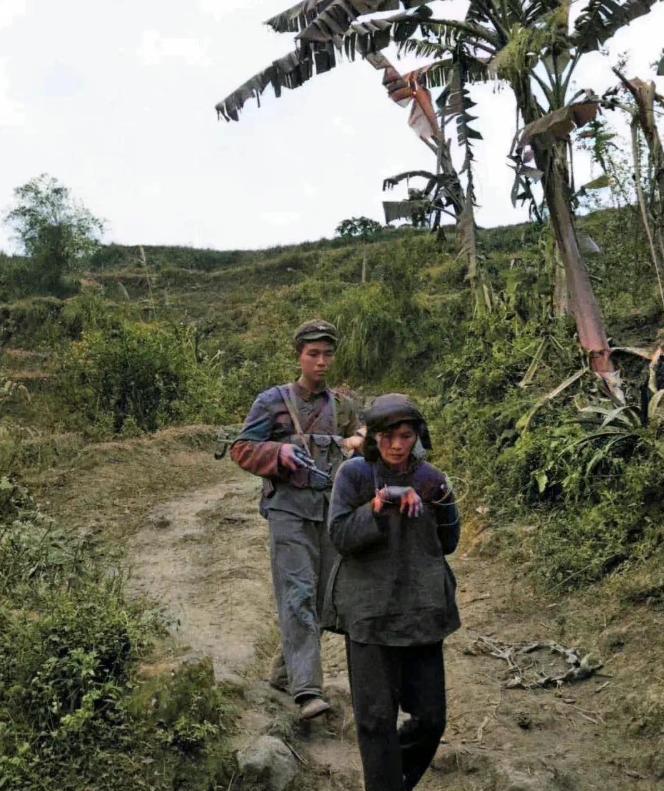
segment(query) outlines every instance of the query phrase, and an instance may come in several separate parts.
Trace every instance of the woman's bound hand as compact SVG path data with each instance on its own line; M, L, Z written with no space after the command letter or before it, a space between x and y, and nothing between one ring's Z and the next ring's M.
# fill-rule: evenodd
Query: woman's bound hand
M400 513L406 513L411 518L417 517L421 515L423 508L423 503L421 498L417 492L411 487L409 487L406 493L402 496L400 504Z
M406 513L411 519L421 515L423 508L423 503L421 498L413 487L386 486L381 489L377 490L375 496L372 501L372 508L374 513L380 513L385 504L399 504L399 509L401 513Z

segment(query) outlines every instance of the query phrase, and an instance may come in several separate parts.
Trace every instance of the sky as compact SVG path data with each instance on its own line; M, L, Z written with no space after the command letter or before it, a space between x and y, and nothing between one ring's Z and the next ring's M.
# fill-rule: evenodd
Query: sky
M0 213L11 207L15 187L44 172L58 179L106 225L105 240L126 244L166 244L229 249L259 248L331 236L343 218L364 214L382 222L381 200L402 197L381 192L382 179L405 170L432 167L432 155L407 126L407 111L387 100L379 74L364 62L347 63L276 99L268 88L259 109L251 99L237 124L217 120L214 105L256 72L293 49L291 35L277 35L261 22L292 4L291 0L49 0L0 0ZM486 227L524 220L524 210L514 210L508 198L513 176L506 158L512 140L515 111L509 92L495 84L472 88L480 118L477 124L485 139L476 147L478 222ZM629 75L648 76L663 46L664 2L613 38L609 58L593 53L577 72L576 85L601 91L614 82L608 66L619 53L629 52ZM436 2L437 16L462 17L466 4L464 0ZM8 226L0 225L0 250L16 251ZM580 158L581 180L590 167ZM399 65L404 71L416 64L408 59ZM573 4L574 15L583 7L583 0Z

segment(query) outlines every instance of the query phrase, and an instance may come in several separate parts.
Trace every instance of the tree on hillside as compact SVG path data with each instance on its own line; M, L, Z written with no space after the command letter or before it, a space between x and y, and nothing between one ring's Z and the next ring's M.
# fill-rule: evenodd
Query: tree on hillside
M336 234L342 238L367 240L376 235L383 227L378 222L370 218L364 216L348 218L340 222L335 230Z
M5 221L14 231L26 255L30 257L33 267L34 286L41 291L57 292L62 289L64 276L78 269L82 261L97 249L103 229L103 222L92 215L90 211L72 197L68 188L46 173L41 175L14 189L15 205L5 214Z
M363 216L344 219L336 228L336 234L342 238L359 240L363 242L361 277L361 282L366 284L368 276L368 265L366 243L372 239L383 228L378 222L370 218Z

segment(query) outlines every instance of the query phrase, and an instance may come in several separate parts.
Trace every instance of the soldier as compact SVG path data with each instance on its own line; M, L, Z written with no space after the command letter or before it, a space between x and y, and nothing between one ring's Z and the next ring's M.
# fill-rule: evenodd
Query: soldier
M336 328L324 320L312 320L299 325L293 337L301 374L295 383L270 388L259 395L251 409L240 434L231 447L231 457L241 468L264 478L261 511L269 522L272 572L289 690L300 707L302 719L312 719L330 708L322 696L322 672L320 650L320 618L327 579L337 556L326 530L327 511L333 478L340 463L361 447L363 440L354 404L349 398L327 387L326 376L334 360L338 337ZM271 683L280 686L276 667Z

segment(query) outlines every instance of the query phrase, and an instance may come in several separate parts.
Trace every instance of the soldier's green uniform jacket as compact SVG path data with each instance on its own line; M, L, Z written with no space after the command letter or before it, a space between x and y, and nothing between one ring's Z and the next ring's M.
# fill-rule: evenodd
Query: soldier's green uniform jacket
M271 510L284 511L312 521L325 521L332 481L337 468L348 454L341 449L341 440L354 434L360 425L353 403L349 398L331 389L312 394L297 383L269 388L257 397L246 419L242 430L231 448L230 457L242 468L269 481L262 504L264 514ZM324 489L312 488L321 484L312 480L307 469L292 473L280 466L278 457L281 444L288 442L303 447L302 436L298 434L283 394L290 398L297 412L307 447L318 467L331 475L330 484Z

